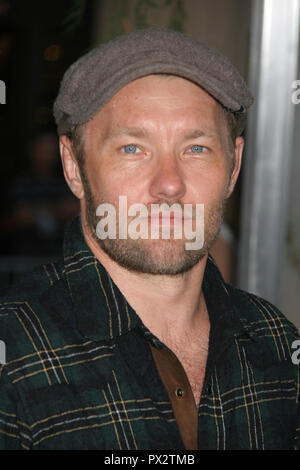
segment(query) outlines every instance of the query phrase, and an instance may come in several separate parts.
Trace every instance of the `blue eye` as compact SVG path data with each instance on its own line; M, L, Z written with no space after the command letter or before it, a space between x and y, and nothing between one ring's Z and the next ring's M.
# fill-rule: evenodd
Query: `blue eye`
M200 145L192 145L190 148L191 153L202 153L205 149L206 148Z
M124 152L127 153L133 154L136 153L137 149L138 149L136 145L130 144L131 145L127 145L123 146Z

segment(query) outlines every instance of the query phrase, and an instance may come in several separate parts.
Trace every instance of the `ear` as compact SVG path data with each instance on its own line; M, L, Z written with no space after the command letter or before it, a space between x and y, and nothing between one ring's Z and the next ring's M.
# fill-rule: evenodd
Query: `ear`
M68 185L73 193L77 198L82 199L84 195L83 187L80 174L79 167L73 152L72 145L70 139L66 136L61 136L59 142L60 152L63 168L65 178Z
M232 171L228 188L226 196L226 199L230 197L233 191L240 172L241 167L242 157L244 146L244 139L241 137L237 137L235 141L235 150L234 148L235 156L235 163Z

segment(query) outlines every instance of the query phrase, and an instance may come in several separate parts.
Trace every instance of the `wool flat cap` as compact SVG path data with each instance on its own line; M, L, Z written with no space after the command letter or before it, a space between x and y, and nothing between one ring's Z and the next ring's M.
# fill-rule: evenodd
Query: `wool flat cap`
M235 114L237 125L237 133L241 134L245 126L247 109L253 102L253 97L244 80L238 71L226 57L216 50L207 46L198 40L185 34L171 30L158 28L149 28L120 36L113 40L96 47L72 64L66 72L61 83L59 92L53 109L59 135L68 134L75 125L83 124L90 120L119 90L133 80L150 74L165 73L175 75L192 81L200 86L224 107Z

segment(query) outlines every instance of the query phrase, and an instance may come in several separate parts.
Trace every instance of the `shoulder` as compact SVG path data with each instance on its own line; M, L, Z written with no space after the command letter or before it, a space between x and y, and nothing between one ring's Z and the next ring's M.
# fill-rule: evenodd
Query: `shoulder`
M71 300L64 275L62 260L37 267L32 272L25 275L22 279L12 286L5 296L0 299L0 339L5 346L6 358L6 363L17 360L30 355L49 348L49 337L54 335L59 343L59 333L61 329L68 311L71 307Z
M257 341L262 346L261 351L265 350L268 352L272 351L273 358L280 362L288 360L292 364L292 358L293 350L296 346L297 342L300 338L299 332L295 325L273 304L269 301L252 293L227 285L233 301L233 308L248 331Z
M235 306L240 309L254 327L257 323L262 323L267 325L271 328L284 329L294 335L299 336L299 333L295 325L289 320L287 318L283 312L271 302L257 295L231 286L228 286L234 299Z

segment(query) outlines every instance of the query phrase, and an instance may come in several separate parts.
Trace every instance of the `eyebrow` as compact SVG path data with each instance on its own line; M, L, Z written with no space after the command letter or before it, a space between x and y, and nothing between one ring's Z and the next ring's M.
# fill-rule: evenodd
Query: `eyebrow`
M148 133L146 129L142 128L134 127L125 127L123 128L118 128L109 132L107 135L107 138L111 138L116 137L122 135L128 135L134 137L147 137Z
M108 133L107 137L110 138L116 137L122 135L126 135L137 138L144 137L148 137L149 133L146 129L137 127L126 127L122 128L119 128ZM215 138L220 136L215 132L206 131L199 129L193 129L188 131L184 134L184 138L188 139L192 139L196 138L201 137Z
M200 137L204 137L215 138L219 136L216 132L205 131L200 129L196 129L189 131L183 136L188 139L192 139Z

